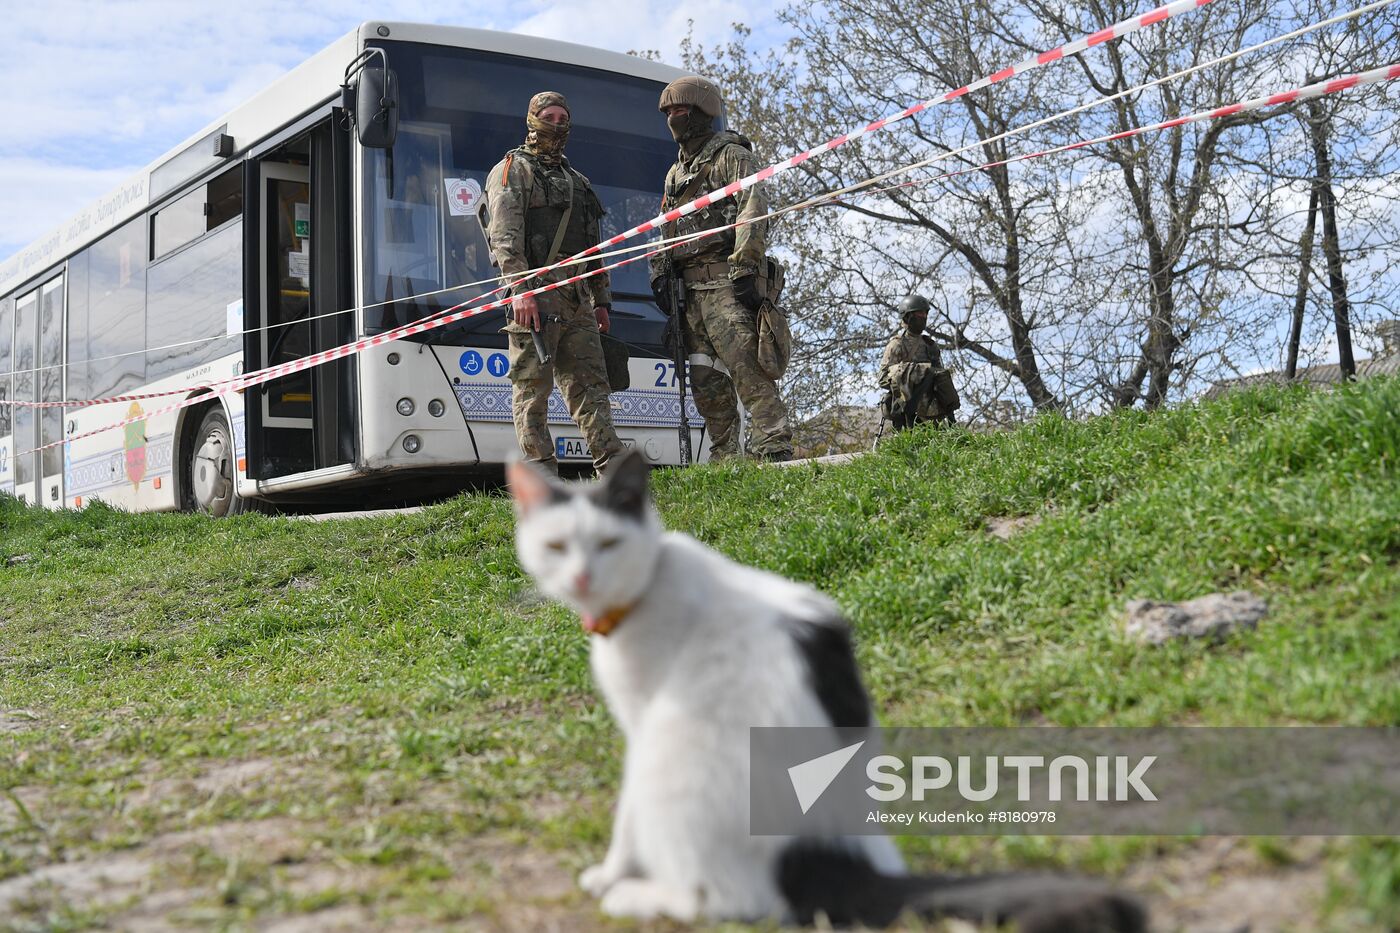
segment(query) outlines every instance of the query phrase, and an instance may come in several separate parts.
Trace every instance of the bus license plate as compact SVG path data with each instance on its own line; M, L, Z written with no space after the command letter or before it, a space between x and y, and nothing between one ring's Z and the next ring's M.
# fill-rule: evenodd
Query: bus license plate
M581 437L559 437L555 439L556 451L556 460L592 460L593 456L585 439ZM620 438L625 449L635 447L635 440L628 438Z

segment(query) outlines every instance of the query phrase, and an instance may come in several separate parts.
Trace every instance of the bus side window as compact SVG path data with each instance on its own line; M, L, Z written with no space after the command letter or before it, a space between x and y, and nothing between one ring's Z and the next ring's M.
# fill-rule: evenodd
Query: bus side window
M146 382L145 348L146 344L146 216L140 215L89 247L81 258L86 264L86 286L71 297L68 342L71 361L91 360L84 368L70 367L69 397L96 398L117 394ZM76 380L81 380L81 391L75 394Z

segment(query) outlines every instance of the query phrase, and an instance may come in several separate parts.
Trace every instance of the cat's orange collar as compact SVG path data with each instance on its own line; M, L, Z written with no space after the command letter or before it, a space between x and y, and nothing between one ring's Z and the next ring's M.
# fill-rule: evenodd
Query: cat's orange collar
M636 604L634 603L626 606L609 609L597 617L582 613L581 618L585 630L590 633L606 637L614 630L633 609Z

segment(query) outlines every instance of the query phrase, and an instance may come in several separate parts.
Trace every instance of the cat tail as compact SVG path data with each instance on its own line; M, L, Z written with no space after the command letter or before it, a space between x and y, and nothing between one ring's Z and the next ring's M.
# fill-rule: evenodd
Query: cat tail
M977 876L930 875L891 876L876 871L864 855L809 841L799 841L782 853L777 870L779 887L796 922L813 925L820 914L833 926L888 927L906 910L924 919L956 918L979 923L1016 924L1017 933L1147 933L1147 912L1136 899L1096 881L1063 877L1017 874Z

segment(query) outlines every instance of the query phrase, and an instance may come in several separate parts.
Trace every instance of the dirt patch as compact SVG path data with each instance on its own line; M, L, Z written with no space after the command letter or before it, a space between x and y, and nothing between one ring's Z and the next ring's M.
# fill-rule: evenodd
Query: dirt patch
M31 731L40 727L42 717L37 713L24 709L12 709L8 710L0 710L0 735Z
M1325 839L1311 838L1289 841L1286 848L1291 861L1282 865L1267 862L1247 840L1230 837L1205 839L1186 849L1136 864L1122 881L1125 887L1140 892L1151 906L1154 930L1175 933L1279 933L1321 930L1320 906L1326 888Z
M985 526L988 532L994 536L1003 540L1008 540L1020 532L1038 525L1043 518L1039 515L1027 515L1025 516L997 517L989 517L985 519Z
M48 865L22 875L0 882L0 915L14 916L42 909L51 905L85 905L100 906L123 900L139 891L152 869L149 860L137 853L75 862Z
M297 776L297 769L270 759L250 759L223 763L210 763L194 776L172 778L138 777L142 785L128 793L123 800L124 807L129 810L158 804L167 800L195 797L213 798L249 793L273 784L291 784ZM153 765L146 770L152 770L157 766Z
M412 905L377 902L376 892L392 887L394 867L353 864L308 842L314 826L276 819L249 823L232 823L160 836L134 851L48 866L0 883L0 915L21 916L62 906L105 910L110 925L135 932L192 928L223 916L219 905L227 875L222 869L192 873L190 867L212 852L227 866L241 859L260 867L262 881L289 901L306 903L328 894L325 908L306 912L275 906L258 911L258 928L281 933L345 930L463 929L499 933L602 931L615 929L576 886L574 857L537 848L513 834L462 836L431 852L448 870L433 886L434 902L451 906L441 917L419 915ZM1319 906L1325 887L1325 840L1301 840L1287 844L1293 861L1280 865L1262 857L1246 839L1217 838L1138 863L1120 883L1149 900L1157 933L1276 933L1320 929ZM641 925L642 931L680 930L672 923ZM973 927L933 927L971 931Z
M20 916L44 913L59 907L89 910L119 910L126 906L132 917L152 919L152 907L161 915L194 902L203 892L193 888L182 892L166 889L161 897L151 897L170 880L169 863L202 848L230 853L258 853L261 858L290 836L288 821L270 820L253 823L228 823L206 828L158 836L149 843L129 851L43 866L0 883L0 916Z
M44 788L36 786L19 786L0 792L0 831L21 827L42 826L44 812L48 798L48 792Z
M193 784L198 790L208 793L220 793L239 790L248 787L264 786L271 775L277 774L280 778L285 772L285 768L281 768L280 773L278 763L268 759L252 759L217 765L207 770L194 779Z
M406 924L397 928L376 924L373 912L367 908L357 905L343 905L305 914L281 918L258 926L265 933L320 933L326 931L333 933L371 929L406 929L421 928Z

